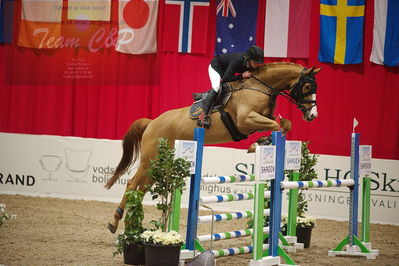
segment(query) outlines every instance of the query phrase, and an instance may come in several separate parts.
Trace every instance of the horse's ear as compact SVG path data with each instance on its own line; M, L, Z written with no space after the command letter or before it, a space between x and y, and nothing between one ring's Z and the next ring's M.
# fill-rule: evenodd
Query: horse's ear
M315 66L313 66L308 72L308 74L313 74L314 75L318 73L321 69L322 68L317 68L317 70Z

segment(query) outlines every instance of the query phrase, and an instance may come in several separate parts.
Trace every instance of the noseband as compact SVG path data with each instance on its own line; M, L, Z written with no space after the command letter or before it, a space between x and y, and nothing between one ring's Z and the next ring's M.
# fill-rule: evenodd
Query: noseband
M304 98L310 95L315 94L316 94L317 85L314 76L311 71L309 74L305 75L306 68L304 68L301 73L299 80L292 86L286 95L288 95L290 101L297 105L298 108L303 112L305 112L312 108L317 104L315 100L307 100ZM306 84L309 83L311 87L309 91L305 93L303 93L302 89L305 84ZM307 104L305 103L312 104L310 107L306 108L303 104Z
M309 74L305 74L306 68L301 71L300 77L296 83L292 85L289 89L281 89L275 88L271 86L265 82L259 79L255 76L251 77L272 90L272 94L265 93L268 95L274 97L281 95L297 106L300 110L304 113L312 108L317 105L316 100L306 100L305 97L316 93L317 85L312 69ZM308 92L304 93L302 89L305 84L310 84L311 88ZM303 104L313 104L307 108Z

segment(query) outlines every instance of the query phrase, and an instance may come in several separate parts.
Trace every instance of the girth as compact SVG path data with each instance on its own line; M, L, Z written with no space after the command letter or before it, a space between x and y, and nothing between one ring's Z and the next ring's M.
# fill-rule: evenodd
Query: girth
M217 110L220 112L222 121L226 127L232 137L233 140L236 141L240 141L248 138L248 136L241 133L237 128L234 122L229 113L225 111L223 107L221 107Z

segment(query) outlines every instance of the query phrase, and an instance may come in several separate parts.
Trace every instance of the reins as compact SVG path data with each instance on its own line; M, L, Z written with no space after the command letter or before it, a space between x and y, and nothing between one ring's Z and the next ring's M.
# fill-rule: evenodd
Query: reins
M255 76L250 76L255 80L271 90L271 93L257 88L245 87L244 81L242 79L240 87L230 90L233 91L237 91L243 89L253 90L259 92L268 96L275 100L280 94L290 102L294 104L303 112L305 112L317 104L315 100L305 100L304 97L316 93L317 86L314 78L310 73L314 70L312 69L308 76L303 73L308 69L304 68L303 69L300 76L297 82L288 89L283 89L275 88L264 81L260 79ZM307 83L311 83L311 90L307 94L302 93L302 87ZM307 108L303 104L306 103L313 103L313 105Z

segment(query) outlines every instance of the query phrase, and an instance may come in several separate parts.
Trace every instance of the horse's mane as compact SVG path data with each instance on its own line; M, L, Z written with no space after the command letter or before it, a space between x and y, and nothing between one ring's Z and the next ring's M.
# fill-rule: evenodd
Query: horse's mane
M291 62L281 61L283 62L272 62L264 64L264 65L256 70L255 73L264 72L262 71L269 69L267 68L274 67L291 66L302 68L305 68L302 65Z
M273 66L289 65L295 66L303 68L303 66L302 65L291 62L287 62L283 61L284 62L276 62L266 63L262 68Z

